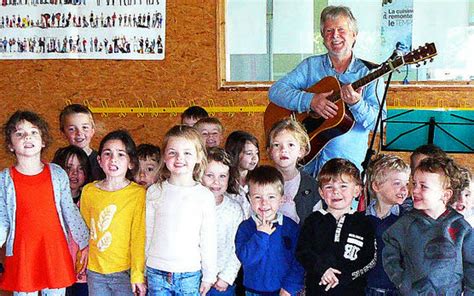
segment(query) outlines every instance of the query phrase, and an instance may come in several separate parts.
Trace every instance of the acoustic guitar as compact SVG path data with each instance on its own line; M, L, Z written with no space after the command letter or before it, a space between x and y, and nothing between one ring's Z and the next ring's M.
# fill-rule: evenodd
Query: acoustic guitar
M310 139L311 149L308 155L302 160L302 164L306 164L313 160L329 142L336 137L346 133L351 130L355 122L352 114L345 103L340 96L340 82L334 76L328 76L303 91L319 94L320 93L334 91L327 99L335 103L338 107L337 115L328 119L324 119L320 115L313 111L302 113L298 113L281 107L271 102L267 107L264 114L264 124L265 132L268 133L274 123L285 118L292 117L301 123L305 127ZM357 89L407 64L415 64L433 57L438 54L434 43L426 43L425 45L402 56L399 56L380 65L378 69L351 84L353 89Z

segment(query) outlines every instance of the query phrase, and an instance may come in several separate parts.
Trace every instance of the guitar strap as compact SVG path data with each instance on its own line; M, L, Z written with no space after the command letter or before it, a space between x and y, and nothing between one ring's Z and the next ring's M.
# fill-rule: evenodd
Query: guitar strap
M370 71L376 69L376 68L380 67L380 65L366 60L360 59L363 63Z

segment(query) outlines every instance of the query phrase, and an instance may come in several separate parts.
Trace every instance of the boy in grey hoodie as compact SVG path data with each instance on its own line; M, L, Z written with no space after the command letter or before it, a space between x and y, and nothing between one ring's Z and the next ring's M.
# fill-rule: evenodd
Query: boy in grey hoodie
M429 158L422 161L415 171L413 193L414 209L402 217L386 231L383 237L385 244L383 252L383 262L384 268L391 280L403 295L461 295L470 296L474 295L474 240L471 227L460 214L448 206L452 201L452 194L458 183L459 170L450 159L441 159Z

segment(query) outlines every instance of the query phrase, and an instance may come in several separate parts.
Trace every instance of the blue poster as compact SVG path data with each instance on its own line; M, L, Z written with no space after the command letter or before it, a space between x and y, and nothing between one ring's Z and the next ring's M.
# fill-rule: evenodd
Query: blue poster
M383 0L382 7L381 38L381 55L380 60L385 60L393 54L394 50L397 50L401 53L406 53L412 50L412 35L413 13L413 0Z

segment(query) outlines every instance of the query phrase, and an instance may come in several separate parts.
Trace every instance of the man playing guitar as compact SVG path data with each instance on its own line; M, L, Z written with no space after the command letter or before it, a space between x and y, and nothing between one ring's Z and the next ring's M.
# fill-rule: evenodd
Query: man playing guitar
M375 123L379 109L379 102L382 98L384 86L383 80L379 79L361 88L354 90L351 83L368 74L371 69L370 63L355 57L353 49L358 33L357 23L349 8L342 6L328 6L322 11L320 20L321 34L328 52L322 55L309 57L301 62L295 69L273 84L269 91L269 99L277 105L298 112L305 112L314 111L315 115L327 120L335 117L343 108L347 108L353 116L354 124L347 132L337 136L325 145L315 159L306 165L304 169L311 174L316 175L325 162L336 157L349 159L360 169L366 153L369 131L374 128ZM306 90L327 76L334 76L340 83L339 97L346 104L338 105L329 99L334 91L315 93ZM382 117L386 115L385 105Z

